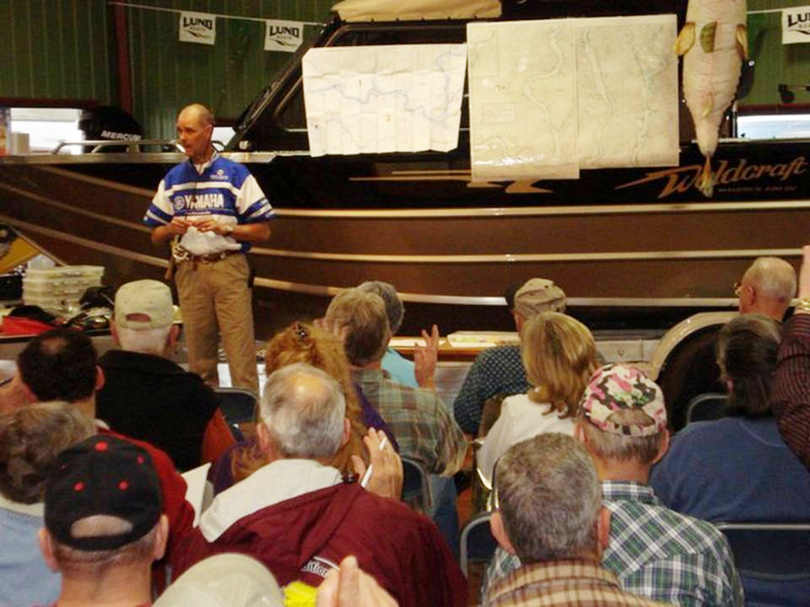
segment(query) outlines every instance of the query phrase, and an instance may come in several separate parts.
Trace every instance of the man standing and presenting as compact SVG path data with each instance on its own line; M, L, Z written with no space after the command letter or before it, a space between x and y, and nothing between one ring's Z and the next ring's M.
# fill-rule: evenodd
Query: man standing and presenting
M181 111L176 122L178 139L190 160L172 168L161 182L144 218L144 223L152 228L152 241L157 244L173 241L173 260L189 355L189 368L210 384L217 385L218 340L221 335L228 361L233 385L258 393L258 379L255 353L250 272L245 254L253 243L266 242L270 236L269 220L273 218L273 209L255 179L244 166L219 156L210 144L215 120L210 110L199 104L191 104Z

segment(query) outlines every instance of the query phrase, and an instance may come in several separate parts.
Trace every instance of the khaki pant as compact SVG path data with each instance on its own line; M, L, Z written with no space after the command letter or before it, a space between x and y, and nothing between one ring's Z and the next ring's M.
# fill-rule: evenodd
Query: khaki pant
M252 292L248 285L249 269L246 256L242 254L234 254L216 262L206 263L183 261L178 264L175 281L177 285L184 325L185 338L188 349L190 370L200 375L207 384L218 385L217 369L219 337L221 336L229 367L233 386L250 390L259 395L252 307Z

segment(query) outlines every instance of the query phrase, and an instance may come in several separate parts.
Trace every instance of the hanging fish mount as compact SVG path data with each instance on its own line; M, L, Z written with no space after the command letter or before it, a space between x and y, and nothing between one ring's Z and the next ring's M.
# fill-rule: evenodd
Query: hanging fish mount
M743 61L748 58L747 19L746 0L689 0L685 24L676 39L675 52L684 57L682 75L683 93L694 124L699 148L706 160L697 187L707 198L712 196L717 176L711 171L711 159L717 150L720 126L726 110L731 106L738 88Z

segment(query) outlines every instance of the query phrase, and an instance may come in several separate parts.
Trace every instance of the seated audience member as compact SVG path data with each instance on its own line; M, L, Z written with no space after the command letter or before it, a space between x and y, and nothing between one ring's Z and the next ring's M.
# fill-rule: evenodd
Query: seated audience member
M65 329L56 329L41 334L32 339L19 354L17 362L19 380L29 402L64 401L96 421L97 432L101 435L122 438L139 446L148 452L157 471L162 491L164 510L169 520L171 533L169 554L173 548L175 540L190 530L194 517L193 507L185 500L186 482L177 472L172 461L166 453L148 443L126 437L108 429L104 423L96 418L96 390L103 386L104 376L97 364L97 353L89 337L80 331Z
M769 317L778 322L782 321L796 293L797 285L796 270L786 261L776 257L758 257L746 271L735 290L739 300L739 310L741 314L760 314Z
M392 429L399 443L402 455L418 460L433 474L451 476L463 466L467 445L466 440L444 404L433 391L407 387L392 381L386 372L381 369L381 361L390 337L390 330L383 300L378 295L348 288L333 298L327 310L326 322L340 328L346 327L345 350L352 369L351 375L372 405Z
M582 398L582 413L575 433L593 459L600 480L604 505L610 512L609 542L603 556L603 566L615 574L626 591L659 601L683 606L706 605L743 606L743 591L728 543L721 533L712 525L666 508L648 485L650 470L664 455L669 445L665 404L660 388L636 368L623 365L609 365L598 370L591 379ZM490 582L521 565L518 558L498 550L488 572Z
M738 309L741 314L761 314L781 323L788 307L796 292L796 272L788 262L774 257L760 257L747 269L734 291L738 299ZM704 393L725 392L727 388L720 379L721 373L716 361L717 341L719 331L719 326L701 333L684 342L681 348L688 348L684 354L685 360L678 372L665 374L662 385L671 410L685 410L692 399Z
M496 395L509 395L526 393L531 387L522 364L520 346L506 345L487 349L478 356L471 367L453 405L453 412L456 420L464 432L475 435L479 431L485 401ZM507 303L514 320L518 333L522 334L522 328L526 321L536 314L545 311L565 312L566 297L563 291L550 280L539 278L532 278L520 287L514 295L514 307L507 298Z
M345 398L338 383L322 371L299 362L276 371L268 378L261 401L256 437L268 463L246 479L215 497L211 506L203 514L199 525L176 551L176 572L181 573L198 561L218 553L235 551L256 556L276 577L290 604L314 605L316 589L330 570L347 555L355 555L361 568L377 580L402 605L466 605L466 582L433 523L397 501L376 496L354 483L345 483L339 470L321 464L316 460L334 455L348 439L351 430L345 414Z
M799 302L791 319L786 323L778 352L776 368L773 378L770 398L771 408L778 421L780 431L787 445L803 463L805 467L810 468L810 245L804 245L803 250L803 260L799 276L798 296Z
M494 466L499 457L513 444L545 432L559 432L573 435L581 397L589 379L597 366L595 341L589 330L580 322L566 315L555 312L544 312L533 316L522 328L521 355L531 387L526 393L509 397L503 401L500 416L490 430L477 455L477 461L486 483L490 485Z
M377 295L356 289L349 289L340 293L331 301L326 314L326 322L336 328L346 331L345 348L352 370L352 379L358 384L372 405L389 425L396 436L403 456L419 461L428 469L432 499L430 515L439 527L454 553L457 554L459 533L456 487L452 477L463 465L467 449L466 439L447 408L432 389L414 389L394 382L381 367L381 361L390 338L390 330L383 300Z
M768 400L780 339L780 327L776 322L764 316L749 314L732 319L722 330L719 337L718 362L730 392L725 419L688 424L674 439L669 453L653 470L650 483L665 504L676 511L712 522L805 522L810 520L810 474L788 448L781 437ZM810 581L782 582L760 580L744 576L742 579L748 604L789 606L806 604L810 591Z
M353 385L350 376L349 363L339 338L327 331L299 321L277 334L266 344L265 353L266 371L268 375L281 368L296 363L306 363L322 370L339 382L346 397L346 410L351 429L349 441L334 455L320 461L339 470L346 476L356 473L356 466L353 462L354 457L368 459L368 453L364 451L364 440L370 428L384 431L396 450L397 443L387 425L365 398L361 390ZM215 494L242 480L267 463L254 440L240 445L215 463L209 476L214 484Z
M52 605L59 596L61 577L48 568L39 549L37 533L43 525L45 476L61 451L78 443L96 433L92 420L65 403L44 403L26 406L0 418L0 605L10 606L39 604Z
M499 510L492 515L491 524L493 535L503 549L520 558L524 565L494 582L487 590L485 604L494 607L545 605L591 606L649 606L662 604L631 594L621 587L616 575L601 565L603 554L608 545L611 514L603 505L599 484L592 460L583 447L571 437L556 432L530 438L511 447L500 460L496 474Z
M41 549L48 566L62 574L61 591L57 602L59 606L88 605L125 607L151 605L151 580L152 564L163 557L168 535L168 520L162 512L160 484L149 454L143 449L129 442L108 436L96 436L64 451L48 474L45 484L44 528L39 533Z
M154 607L270 607L284 607L284 596L272 573L256 559L242 554L226 553L208 558L191 567L162 594L155 603ZM342 560L338 569L332 569L318 589L316 607L396 607L397 603L390 596L372 577L360 570L355 557L349 556Z
M272 573L260 562L254 558L243 554L233 553L224 553L202 560L182 574L155 602L154 607L284 607L284 596Z
M121 350L110 350L97 361L104 374L104 384L97 394L97 417L107 423L111 429L133 438L146 441L163 450L170 456L178 469L185 471L215 459L234 443L233 436L219 408L219 398L198 375L186 371L172 361L179 329L173 325L173 308L171 290L166 284L152 280L140 280L125 284L116 292L114 320L111 325L112 335Z
M428 388L433 386L433 374L422 378L423 383L418 383L415 371L415 363L400 355L394 348L387 344L386 350L381 362L382 369L388 372L393 381L414 388L423 387ZM397 334L401 326L404 315L404 306L394 286L390 283L379 281L368 281L361 284L356 288L362 291L376 294L383 299L388 317L391 337Z

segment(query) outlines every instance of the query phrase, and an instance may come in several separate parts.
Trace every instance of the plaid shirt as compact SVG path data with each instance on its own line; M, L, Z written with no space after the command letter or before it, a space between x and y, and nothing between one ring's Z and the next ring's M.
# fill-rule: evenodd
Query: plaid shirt
M464 382L453 404L454 418L465 432L475 435L478 431L485 401L490 397L501 394L506 395L526 393L530 387L522 362L520 347L515 345L509 345L490 348L481 353L475 360L468 372Z
M441 400L432 391L407 387L392 381L386 371L375 369L352 370L352 380L359 384L368 400L390 427L400 447L400 455L421 461L430 473L452 477L462 466L466 456L467 445L466 438Z
M625 590L663 602L684 606L744 606L743 590L728 543L722 534L709 523L677 513L663 506L650 487L633 482L613 481L602 481L601 485L606 507L611 511L610 543L603 556L603 566L616 574ZM499 548L487 572L484 587L521 565L519 559Z
M576 559L537 563L522 567L495 582L487 595L486 604L495 607L539 606L548 607L560 606L587 607L623 607L627 606L646 607L663 606L663 604L631 594L621 588L615 575L592 562Z

